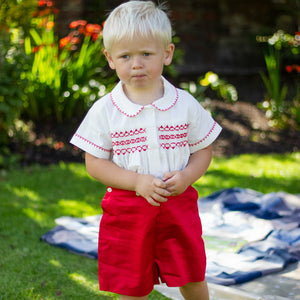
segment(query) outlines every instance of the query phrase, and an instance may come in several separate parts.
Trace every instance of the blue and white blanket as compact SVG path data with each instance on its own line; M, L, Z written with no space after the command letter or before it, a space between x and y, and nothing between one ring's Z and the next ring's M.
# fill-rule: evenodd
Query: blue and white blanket
M198 204L203 227L203 234L206 245L208 261L206 273L207 282L225 285L229 285L246 282L265 275L283 270L288 264L300 261L300 196L283 193L275 193L263 194L253 190L236 188L222 190L204 198L199 199ZM41 239L52 245L66 249L74 253L97 259L98 232L101 215L83 218L63 217L56 219L57 226L42 236Z

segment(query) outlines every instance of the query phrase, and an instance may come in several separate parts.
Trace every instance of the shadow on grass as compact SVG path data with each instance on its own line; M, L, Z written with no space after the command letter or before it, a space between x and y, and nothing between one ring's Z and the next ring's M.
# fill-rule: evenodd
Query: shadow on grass
M45 167L34 166L23 170L15 170L0 178L0 299L10 300L19 299L98 299L118 299L117 295L98 291L97 261L81 256L73 254L63 249L57 248L40 241L40 237L55 226L55 219L64 215L82 217L101 213L101 200L106 191L106 187L92 179L87 174L84 165L74 164L62 164ZM154 291L148 299L168 299Z
M65 214L80 217L90 213L93 214L100 213L100 200L105 191L105 188L85 175L72 170L72 166L62 165L60 167L52 166L42 170L37 167L13 172L1 180L0 236L0 299L108 299L112 299L113 295L100 295L98 290L97 261L73 254L51 246L39 240L41 236L55 225L54 219Z

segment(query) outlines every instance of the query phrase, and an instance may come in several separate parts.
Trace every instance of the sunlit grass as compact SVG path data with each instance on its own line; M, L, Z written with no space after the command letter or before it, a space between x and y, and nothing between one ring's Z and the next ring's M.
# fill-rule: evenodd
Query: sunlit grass
M45 167L34 166L19 170L5 171L0 171L0 299L6 300L23 299L99 299L118 299L115 294L98 292L97 261L73 254L40 241L40 237L55 226L55 219L64 215L82 217L101 213L101 199L106 191L106 187L87 176L84 164L62 164ZM283 191L296 194L300 193L299 175L300 171L300 153L284 155L245 155L228 158L214 158L212 163L206 175L195 184L200 196L205 196L220 189L233 187L250 188L266 193L271 192ZM158 300L166 298L154 291L149 299Z
M226 158L214 158L205 176L198 181L195 185L198 191L200 196L205 196L213 191L219 190L224 188L237 187L254 189L264 193L283 191L296 194L300 192L300 152L287 155L268 155L248 154Z

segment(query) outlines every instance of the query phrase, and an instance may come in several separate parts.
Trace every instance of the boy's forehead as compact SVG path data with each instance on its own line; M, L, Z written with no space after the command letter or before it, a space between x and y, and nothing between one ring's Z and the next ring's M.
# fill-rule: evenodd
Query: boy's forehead
M112 49L117 48L137 48L144 47L146 48L164 46L163 42L158 38L156 38L152 36L144 37L137 35L136 36L132 38L128 37L124 37L114 41L112 45Z

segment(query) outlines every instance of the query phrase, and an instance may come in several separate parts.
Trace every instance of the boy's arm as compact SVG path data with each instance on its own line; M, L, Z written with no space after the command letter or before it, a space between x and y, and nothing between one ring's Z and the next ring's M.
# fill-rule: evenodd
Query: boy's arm
M185 169L178 171L169 172L165 173L164 178L168 191L170 191L173 196L178 195L185 191L188 186L191 185L204 175L208 168L210 164L212 157L212 147L211 145L203 149L197 151L191 155L188 163Z
M139 174L135 172L121 168L114 163L108 160L104 159L98 158L86 152L85 156L86 168L89 175L104 184L115 188L127 190L136 191L140 195L146 199L150 204L155 206L159 206L159 202L166 202L167 198L166 197L170 196L170 192L166 190L166 183L163 181L151 175Z

